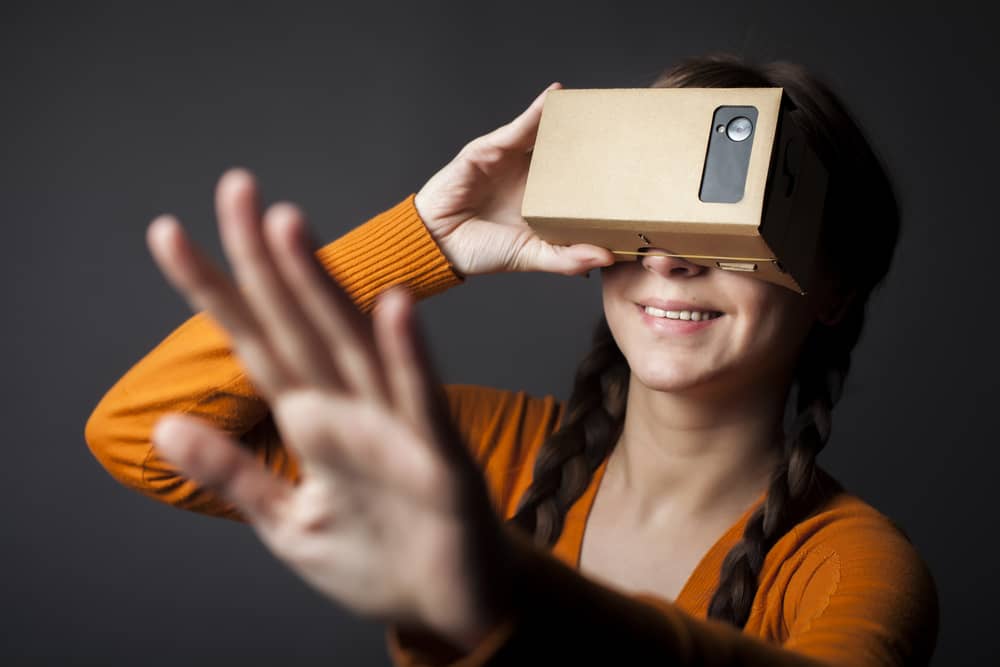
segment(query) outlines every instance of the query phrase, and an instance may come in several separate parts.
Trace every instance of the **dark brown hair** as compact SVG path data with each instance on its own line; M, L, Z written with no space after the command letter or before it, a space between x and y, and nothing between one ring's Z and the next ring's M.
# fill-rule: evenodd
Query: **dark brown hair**
M721 569L719 585L710 601L708 615L742 628L747 621L758 586L757 579L767 552L790 528L816 510L826 492L816 469L816 457L830 438L832 409L839 400L854 349L862 329L869 297L888 272L899 233L900 215L894 190L884 168L859 127L830 87L799 65L781 61L754 66L730 54L714 54L685 60L662 73L649 87L782 87L792 106L791 119L801 128L830 174L820 236L819 270L834 281L840 295L854 294L841 319L828 325L817 321L807 335L796 365L794 380L795 420L784 436L784 458L774 472L764 501L749 518L741 540L728 552ZM531 534L539 545L551 548L562 532L565 514L590 484L593 474L615 446L623 426L630 370L603 317L595 330L592 348L578 368L560 429L544 442L534 466L532 482L510 522Z

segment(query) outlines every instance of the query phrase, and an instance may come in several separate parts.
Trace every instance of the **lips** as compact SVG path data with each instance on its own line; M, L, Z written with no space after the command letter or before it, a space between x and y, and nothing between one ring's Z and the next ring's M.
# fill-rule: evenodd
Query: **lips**
M693 334L710 327L726 316L722 314L699 320L687 319L674 319L667 317L662 317L646 312L646 306L635 304L637 311L645 326L649 327L652 331L659 335L680 335Z

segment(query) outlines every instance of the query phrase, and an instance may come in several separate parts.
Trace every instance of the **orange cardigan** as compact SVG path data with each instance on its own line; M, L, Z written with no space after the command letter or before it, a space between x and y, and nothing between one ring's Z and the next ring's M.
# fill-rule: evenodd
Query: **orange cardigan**
M577 568L586 519L605 469L600 466L588 489L567 514L564 531L550 554L511 530L525 555L523 572L516 585L514 612L469 654L460 654L434 638L388 628L388 648L395 664L525 665L549 661L556 663L727 665L904 665L927 664L936 640L938 613L934 581L910 542L885 516L836 485L821 509L794 527L767 554L750 616L743 631L705 617L722 562L760 498L705 554L674 602L649 594L625 594L582 575ZM266 403L258 396L228 345L225 333L201 312L184 322L133 366L102 398L86 424L85 437L93 455L117 481L152 498L193 511L245 522L236 507L181 475L157 453L149 440L153 425L162 416L174 411L199 416L240 440L273 472L294 481L300 478L295 458L283 447ZM316 257L367 313L377 292L403 282L421 299L462 283L416 213L411 196L316 252ZM554 398L468 385L449 385L445 388L454 420L483 469L499 514L509 519L530 482L533 461L543 440L559 427L565 405Z

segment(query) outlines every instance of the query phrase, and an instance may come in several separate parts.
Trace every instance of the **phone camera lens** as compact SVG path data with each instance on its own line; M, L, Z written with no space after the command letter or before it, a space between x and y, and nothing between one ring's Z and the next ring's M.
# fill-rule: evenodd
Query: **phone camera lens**
M726 132L728 137L733 141L740 142L748 138L752 134L753 127L752 123L748 117L740 116L732 119L727 125Z

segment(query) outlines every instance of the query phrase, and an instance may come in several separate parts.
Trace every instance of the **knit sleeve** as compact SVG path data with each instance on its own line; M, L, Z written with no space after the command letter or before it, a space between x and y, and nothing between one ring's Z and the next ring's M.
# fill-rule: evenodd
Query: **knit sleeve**
M396 665L409 667L439 665L470 667L534 664L649 664L705 666L748 665L797 667L847 665L878 667L928 664L935 644L938 612L934 583L920 558L904 537L889 529L848 523L808 548L809 557L804 559L782 599L760 601L775 608L773 616L785 624L783 641L766 641L719 621L695 617L667 601L650 594L624 594L589 579L507 527L520 555L511 611L471 652L460 652L434 637L390 627L387 633L390 654Z
M887 665L920 665L929 662L937 638L939 614L936 586L927 567L905 535L884 516L873 511L858 511L831 523L811 539L799 566L789 581L781 616L785 634L784 648L816 657L830 664Z
M150 440L155 422L168 413L182 413L199 417L244 443L258 459L280 475L294 481L298 480L298 464L281 444L266 402L258 395L229 345L227 333L202 311L190 317L138 361L102 397L86 423L84 437L93 455L114 479L146 496L184 509L245 522L235 506L183 476L157 453ZM412 195L314 253L330 276L338 281L363 313L371 312L377 294L394 285L405 284L419 300L461 283L464 279L454 270L419 217Z

